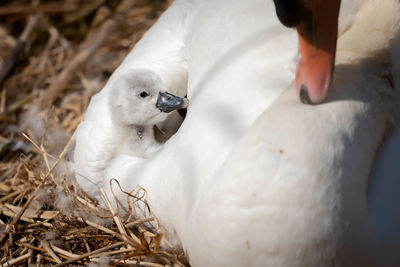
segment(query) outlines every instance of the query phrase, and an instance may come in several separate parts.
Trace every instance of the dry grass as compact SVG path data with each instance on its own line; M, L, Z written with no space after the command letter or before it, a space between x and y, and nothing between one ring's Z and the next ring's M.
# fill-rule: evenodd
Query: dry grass
M29 264L84 265L92 264L105 265L170 266L187 266L184 255L172 247L161 232L161 228L155 218L137 220L133 213L126 217L120 216L115 207L101 208L69 182L68 166L63 159L67 158L73 146L73 133L83 116L91 96L102 88L110 75L144 33L170 3L160 0L63 0L57 1L20 0L16 1L2 1L0 8L0 245L0 266Z

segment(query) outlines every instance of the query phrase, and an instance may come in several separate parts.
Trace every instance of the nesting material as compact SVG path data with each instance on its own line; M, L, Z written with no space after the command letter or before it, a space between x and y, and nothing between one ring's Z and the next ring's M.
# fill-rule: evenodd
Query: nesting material
M127 196L132 208L129 216L122 216L116 206L109 205L107 209L101 207L72 184L71 177L70 154L74 145L74 131L83 117L91 96L102 88L110 75L144 33L170 3L157 0L119 1L115 0L73 1L66 0L49 2L19 0L3 2L0 6L0 47L4 48L0 54L1 85L0 90L0 248L0 266L29 264L65 266L70 265L87 265L96 266L117 265L154 266L186 266L187 262L182 252L172 246L162 233L162 228L156 218L136 219L134 203L144 200L140 197L133 199Z

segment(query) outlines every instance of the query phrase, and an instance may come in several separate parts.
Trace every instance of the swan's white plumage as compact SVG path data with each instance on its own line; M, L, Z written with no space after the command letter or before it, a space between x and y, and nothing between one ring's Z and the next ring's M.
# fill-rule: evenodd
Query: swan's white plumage
M153 157L148 159L139 173L128 160L115 172L123 188L128 191L140 185L147 189L147 199L154 212L170 232L176 231L186 250L193 266L320 266L361 264L374 266L374 259L384 264L390 262L375 241L379 236L370 230L366 200L367 178L377 149L384 135L391 110L388 106L392 105L391 88L385 77L387 52L399 30L399 2L395 0L343 0L339 26L338 63L332 89L325 104L309 107L298 102L293 87L285 91L294 77L294 61L297 50L296 32L282 27L276 17L272 1L255 0L249 1L218 0L214 1L181 1L177 0L166 12L126 59L112 77L110 82L131 66L148 68L159 74L167 87L185 88L191 102L186 119L179 130ZM98 98L108 98L106 87ZM393 68L393 75L400 75L399 69ZM395 65L400 54L392 56ZM121 193L120 198L123 203L126 197Z

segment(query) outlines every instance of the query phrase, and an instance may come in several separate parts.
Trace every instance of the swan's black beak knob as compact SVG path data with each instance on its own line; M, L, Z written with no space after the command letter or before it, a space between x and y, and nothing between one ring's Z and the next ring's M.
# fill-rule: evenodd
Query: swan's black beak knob
M174 95L167 92L160 92L157 100L156 107L161 111L167 113L171 112L177 109L180 109L187 108L189 102L187 98L182 98Z
M311 100L308 93L308 89L307 86L303 85L301 85L300 92L300 98L301 102L305 104L309 104L313 105L314 104Z

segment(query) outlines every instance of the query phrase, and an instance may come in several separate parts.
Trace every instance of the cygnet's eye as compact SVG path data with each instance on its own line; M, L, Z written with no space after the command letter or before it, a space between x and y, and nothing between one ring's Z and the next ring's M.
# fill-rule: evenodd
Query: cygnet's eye
M144 98L150 95L146 92L144 91L139 94L140 96L140 97Z

